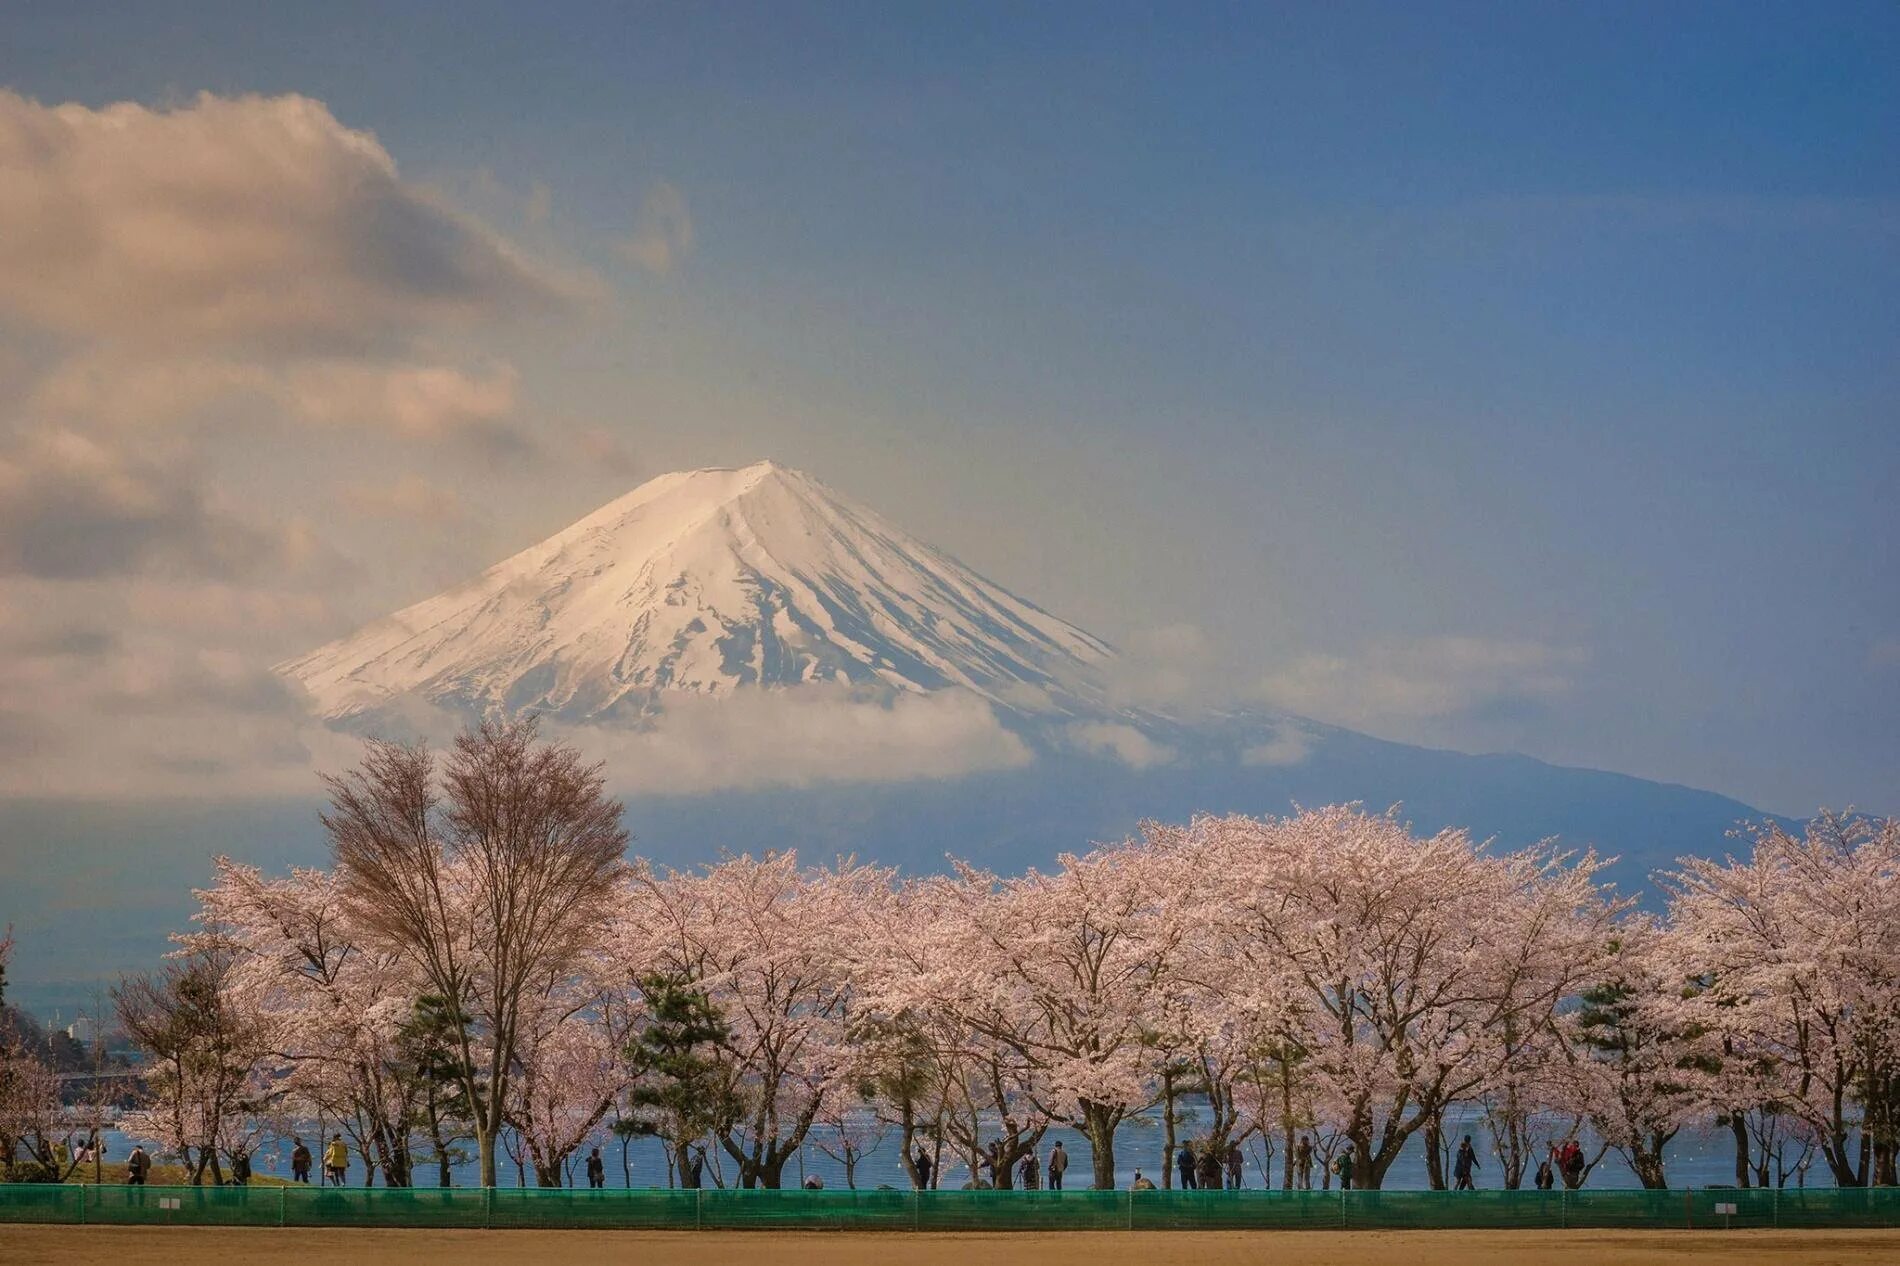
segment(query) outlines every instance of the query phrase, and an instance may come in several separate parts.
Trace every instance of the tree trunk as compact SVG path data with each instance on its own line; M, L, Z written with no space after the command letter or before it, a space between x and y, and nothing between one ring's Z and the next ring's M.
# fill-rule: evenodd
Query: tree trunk
M439 1109L433 1087L430 1087L428 1101L428 1118L431 1144L437 1157L439 1186L446 1189L452 1185L452 1173L441 1128Z
M498 1127L477 1122L477 1134L479 1158L480 1185L485 1188L492 1188L498 1185L496 1155Z
M1443 1120L1442 1109L1433 1109L1426 1117L1423 1129L1428 1181L1431 1190L1442 1191L1447 1189L1443 1150Z
M1164 1070L1162 1080L1164 1115L1163 1153L1160 1164L1163 1190L1171 1189L1176 1147L1176 1098L1172 1070Z
M1648 1141L1632 1149L1632 1167L1645 1189L1659 1190L1667 1188L1662 1151L1669 1139L1652 1135Z
M1082 1100L1084 1130L1091 1144L1094 1185L1097 1190L1113 1190L1115 1185L1114 1135L1121 1113L1118 1109Z
M1735 1151L1734 1168L1737 1188L1744 1189L1750 1188L1750 1144L1746 1116L1741 1112L1732 1112L1729 1116L1729 1123Z
M1281 1075L1281 1116L1284 1153L1283 1174L1283 1190L1293 1190L1295 1185L1295 1130L1292 1114L1290 1083L1290 1070L1284 1058L1280 1061Z

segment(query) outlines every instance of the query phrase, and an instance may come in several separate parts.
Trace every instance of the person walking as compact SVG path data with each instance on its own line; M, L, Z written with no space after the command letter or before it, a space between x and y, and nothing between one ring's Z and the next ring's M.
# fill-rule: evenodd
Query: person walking
M127 1185L145 1186L150 1167L150 1159L142 1146L135 1146L128 1158L127 1167Z
M1475 1190L1473 1179L1473 1172L1478 1166L1471 1138L1467 1133L1463 1138L1458 1149L1454 1163L1455 1191Z
M1342 1151L1333 1163L1334 1172L1339 1177L1342 1192L1351 1190L1354 1174L1354 1156L1350 1146L1346 1150Z
M590 1189L598 1190L605 1188L605 1176L604 1163L599 1147L595 1145L590 1152L586 1160L586 1173Z
M308 1184L313 1160L311 1152L300 1137L293 1135L293 1148L291 1159L294 1183Z
M1047 1165L1050 1190L1063 1190L1063 1177L1070 1162L1062 1141L1058 1140L1051 1151Z
M1190 1143L1183 1142L1176 1155L1176 1164L1182 1190L1193 1190L1197 1187L1195 1158Z
M919 1190L929 1190L931 1186L933 1166L930 1157L920 1145L913 1159L913 1166L916 1172L916 1180Z
M349 1157L348 1149L341 1134L337 1133L333 1137L325 1155L326 1177L330 1186L342 1187L346 1176Z
M1040 1165L1039 1160L1033 1148L1021 1160L1019 1174L1022 1190L1037 1190L1040 1185Z
M1227 1186L1231 1190L1241 1189L1244 1167L1244 1158L1238 1143L1231 1144L1226 1159Z
M1310 1136L1301 1136L1294 1153L1297 1185L1300 1190L1310 1190L1313 1164L1313 1151Z

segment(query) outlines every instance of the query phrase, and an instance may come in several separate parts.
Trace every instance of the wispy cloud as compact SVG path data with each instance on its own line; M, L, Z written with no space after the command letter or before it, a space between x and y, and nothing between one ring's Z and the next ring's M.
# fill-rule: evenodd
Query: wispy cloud
M615 243L615 251L622 257L656 274L670 273L693 251L696 240L695 224L684 196L678 188L664 181L647 194L629 234Z
M1270 674L1261 683L1261 693L1274 705L1321 720L1377 732L1418 722L1451 719L1502 719L1546 706L1570 693L1589 657L1582 648L1551 645L1536 641L1448 635L1413 641L1379 641L1349 655L1307 655Z

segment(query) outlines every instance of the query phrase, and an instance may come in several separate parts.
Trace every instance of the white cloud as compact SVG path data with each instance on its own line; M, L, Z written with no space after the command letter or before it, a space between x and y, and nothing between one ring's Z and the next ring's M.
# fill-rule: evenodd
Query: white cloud
M957 690L925 695L901 694L886 703L852 699L816 686L796 690L741 691L719 699L684 694L671 698L653 731L626 735L589 729L567 736L607 761L611 781L632 791L683 793L725 788L955 778L975 771L1019 767L1034 760L1027 746L1001 726L984 700Z
M1581 648L1554 646L1534 641L1454 636L1407 642L1378 642L1353 655L1308 655L1265 677L1260 691L1271 704L1317 719L1376 732L1397 725L1456 718L1505 719L1545 706L1569 693L1588 657Z
M988 704L977 695L955 690L870 700L824 684L788 689L741 689L716 697L684 692L668 693L661 712L640 729L543 723L543 736L572 744L592 759L604 761L610 784L618 791L654 794L696 794L724 789L954 778L978 771L1019 767L1033 762L1031 749L1000 724ZM376 733L443 743L467 722L466 715L411 698L397 698L380 707Z
M365 426L420 440L467 437L507 446L525 444L525 438L512 421L517 402L518 375L513 366L499 362L474 373L446 365L331 362L302 363L291 368L283 379L284 399L296 418L316 425Z
M631 233L615 244L616 253L651 272L662 274L670 273L694 249L696 237L695 225L683 195L673 184L661 183L650 192L643 202Z
M400 177L394 160L371 133L344 127L322 102L299 96L199 96L188 105L163 111L127 101L97 109L77 104L50 106L0 90L0 306L54 331L142 344L364 347L407 338L420 326L469 323L521 312L567 308L590 298L599 283L532 261L513 244Z
M1177 754L1169 747L1153 740L1132 725L1112 722L1075 722L1067 726L1065 732L1070 742L1079 749L1090 753L1110 756L1137 770L1170 763Z
M1242 764L1254 766L1282 767L1302 764L1310 755L1316 740L1309 731L1291 721L1276 726L1270 738L1246 748L1241 752Z

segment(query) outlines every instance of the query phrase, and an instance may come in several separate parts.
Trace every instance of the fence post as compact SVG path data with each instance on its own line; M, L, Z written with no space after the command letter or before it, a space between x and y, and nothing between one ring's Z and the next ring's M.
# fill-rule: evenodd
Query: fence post
M921 1206L922 1190L914 1188L910 1193L913 1212L913 1222L912 1227L913 1231L921 1230Z
M287 1195L289 1187L279 1187L279 1224L280 1228L287 1225Z
M1693 1230L1693 1189L1687 1189L1684 1194L1686 1228Z
M1567 1218L1567 1189L1558 1191L1560 1208L1560 1229L1567 1229L1568 1225Z
M1134 1225L1133 1213L1134 1209L1134 1199L1135 1193L1132 1189L1125 1194L1127 1203L1127 1208L1126 1229L1132 1230Z
M703 1229L703 1198L704 1188L695 1188L695 1220L694 1227L696 1231Z
M483 1229L491 1229L492 1219L492 1211L494 1199L494 1186L484 1187L484 1214Z
M79 1225L86 1225L86 1187L82 1182L79 1186Z

